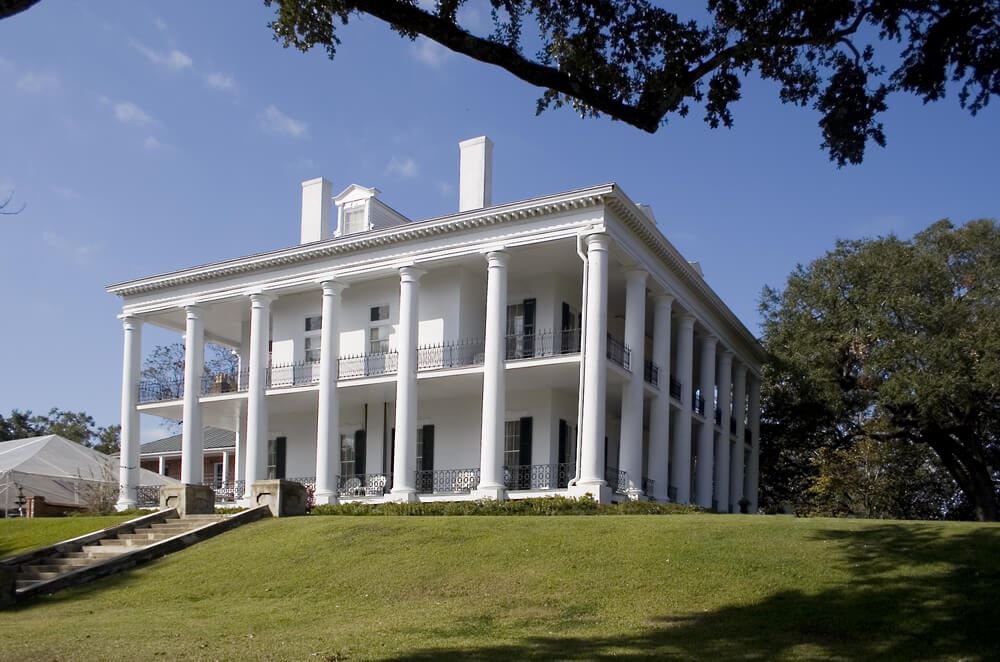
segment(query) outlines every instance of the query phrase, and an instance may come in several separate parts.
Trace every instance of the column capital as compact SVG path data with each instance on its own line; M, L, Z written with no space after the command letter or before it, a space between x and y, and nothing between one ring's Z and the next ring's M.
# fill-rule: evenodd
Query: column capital
M588 251L607 251L609 244L609 237L606 233L600 232L594 232L585 236L585 239L588 247Z
M125 330L134 330L141 327L143 323L142 318L137 315L131 314L123 313L116 316L122 323Z
M746 364L741 361L737 360L734 364L735 375L737 379L741 378L741 377L745 379L748 372L748 368Z
M723 347L720 353L720 362L727 362L731 364L735 355L730 349Z
M350 286L346 283L332 278L326 278L320 281L319 281L324 295L339 295Z
M253 307L266 307L276 299L276 295L259 291L252 291L246 293L250 300Z
M716 345L719 341L718 337L714 335L710 334L702 338L702 346Z
M655 305L660 306L664 306L671 307L676 298L672 294L662 293L660 294L654 295L654 301Z
M696 320L695 316L689 313L686 313L679 316L679 323L682 328L691 329L694 327Z
M501 249L486 251L486 257L489 267L506 267L509 261L509 253Z
M400 276L401 282L412 282L414 283L419 282L420 278L427 272L412 265L407 265L405 266L399 267L398 271Z
M195 301L190 301L179 305L189 317L198 317L205 307L202 303Z

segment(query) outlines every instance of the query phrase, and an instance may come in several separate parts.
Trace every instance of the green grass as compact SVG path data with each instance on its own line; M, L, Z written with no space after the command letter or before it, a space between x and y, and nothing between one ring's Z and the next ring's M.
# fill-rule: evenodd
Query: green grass
M480 660L637 658L652 656L669 659L996 659L1000 613L1000 526L965 523L914 523L710 515L677 516L559 517L308 517L256 522L126 574L52 596L0 615L0 659L231 659L318 660L361 659L434 660L457 656Z
M134 512L126 515L88 516L78 516L59 518L35 518L31 519L13 518L0 518L0 558L16 555L40 547L52 544L117 524L137 516Z

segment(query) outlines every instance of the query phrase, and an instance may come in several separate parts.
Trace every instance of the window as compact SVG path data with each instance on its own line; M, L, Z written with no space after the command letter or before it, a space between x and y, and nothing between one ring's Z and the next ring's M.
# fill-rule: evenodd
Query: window
M383 304L385 305L373 306L370 310L370 322L388 321L389 317L389 304Z
M521 424L519 420L505 421L504 448L504 465L512 468L520 465L520 438Z
M369 332L369 354L384 354L389 352L389 337L391 328L387 325L370 327Z
M305 318L304 358L306 362L316 362L320 361L321 355L320 349L321 345L322 316L310 316Z
M277 478L277 447L276 440L268 440L267 469L267 479L273 479Z
M341 234L346 235L361 232L367 230L367 202L362 200L351 203L346 203L342 209L343 221L343 225Z
M213 469L213 473L214 483L217 485L221 485L223 481L223 463L214 463Z
M532 358L535 354L535 299L526 299L521 303L507 305L507 359Z
M356 474L356 448L354 438L348 435L341 435L341 442L340 473L342 477L352 476Z

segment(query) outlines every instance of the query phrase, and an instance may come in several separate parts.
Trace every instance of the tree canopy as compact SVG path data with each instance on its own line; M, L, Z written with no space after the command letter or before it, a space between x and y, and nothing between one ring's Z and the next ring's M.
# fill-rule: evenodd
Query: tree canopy
M54 434L108 454L118 452L119 446L120 425L114 425L103 427L96 426L93 417L83 412L64 411L53 407L47 414L33 414L30 410L22 411L14 408L6 418L0 413L0 441L12 440Z
M959 86L959 103L975 115L1000 91L1000 3L996 0L707 0L701 12L688 6L689 17L643 0L488 0L493 30L483 35L462 24L462 11L470 0L438 0L433 4L416 0L263 0L277 11L270 25L277 41L304 51L321 45L333 59L341 42L338 31L360 13L378 17L405 38L427 37L458 53L504 69L524 81L544 89L535 111L568 104L583 116L607 115L653 133L673 116L684 117L697 105L710 127L733 126L733 105L740 99L743 82L751 72L778 84L779 101L818 110L822 147L838 165L861 162L868 142L885 145L885 132L879 118L891 92L912 93L928 103L944 97L949 82ZM534 57L525 53L527 48L538 49Z
M761 479L779 494L801 492L813 478L805 468L822 448L846 448L865 438L896 445L928 447L954 480L978 519L995 521L1000 514L998 490L1000 483L1000 226L994 221L978 219L958 228L945 219L906 241L893 236L838 243L833 251L792 273L783 291L765 289L761 308L764 319L764 342L772 358L764 370L765 438Z

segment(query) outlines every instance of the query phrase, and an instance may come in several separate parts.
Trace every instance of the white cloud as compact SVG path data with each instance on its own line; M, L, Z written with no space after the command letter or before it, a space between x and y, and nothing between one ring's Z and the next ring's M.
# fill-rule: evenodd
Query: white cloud
M420 36L411 46L414 57L419 61L427 65L435 68L440 67L451 54L450 51L434 41Z
M277 135L284 135L296 138L303 138L308 136L308 125L303 121L294 119L290 117L273 105L269 105L259 116L259 122L262 129L267 132Z
M27 72L20 77L16 84L16 89L21 92L32 94L41 94L57 92L61 85L59 77L53 74L43 73Z
M131 45L151 62L159 66L164 67L173 72L178 72L193 66L193 59L185 53L175 49L164 52L155 51L134 39L130 40Z
M395 175L406 178L412 178L417 176L419 172L417 163L412 157L405 157L393 156L385 169L386 174Z
M87 243L69 238L51 231L43 231L42 240L48 247L61 256L70 260L80 266L92 265L94 257L101 251L101 245L97 243Z
M437 185L439 193L444 197L450 197L454 192L454 188L449 182L439 181Z
M153 118L134 103L129 101L115 102L102 98L107 103L111 103L115 117L120 123L141 126L145 126L157 123Z
M169 146L163 143L154 136L150 135L145 138L143 142L143 147L150 151L155 151L165 149L167 149Z
M230 92L236 91L236 81L231 75L218 72L209 73L205 78L205 82L208 86L221 91Z

